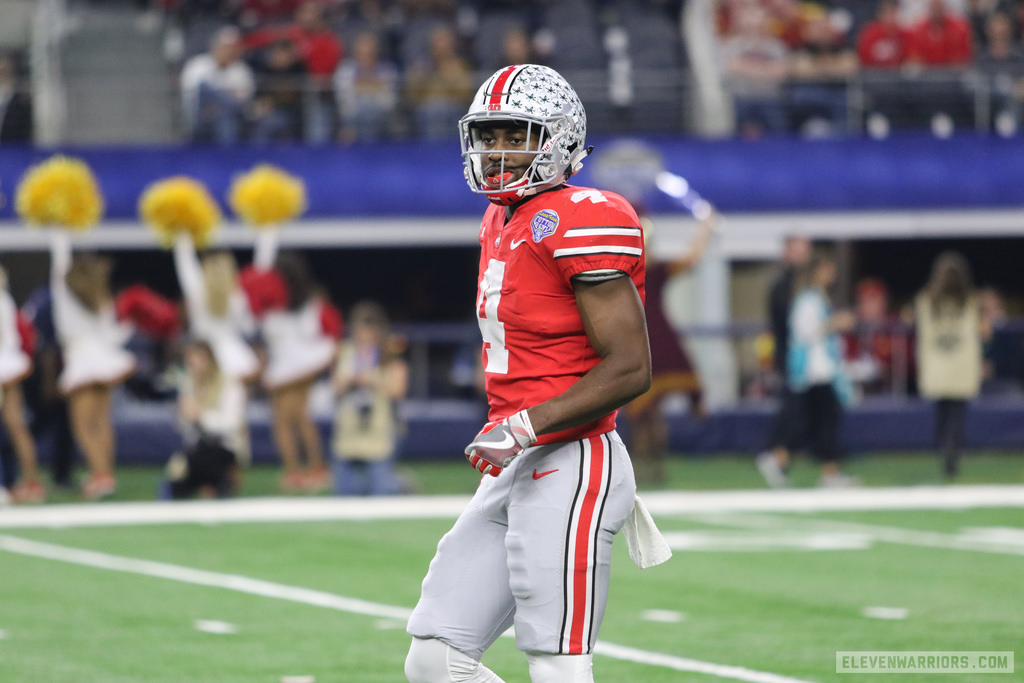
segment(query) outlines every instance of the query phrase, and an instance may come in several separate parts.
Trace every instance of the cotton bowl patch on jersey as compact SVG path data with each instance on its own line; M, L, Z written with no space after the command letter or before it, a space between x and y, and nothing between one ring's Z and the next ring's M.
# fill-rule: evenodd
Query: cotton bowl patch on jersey
M556 211L545 209L536 213L531 221L531 228L534 242L538 243L545 237L554 233L557 228L559 221L559 217Z

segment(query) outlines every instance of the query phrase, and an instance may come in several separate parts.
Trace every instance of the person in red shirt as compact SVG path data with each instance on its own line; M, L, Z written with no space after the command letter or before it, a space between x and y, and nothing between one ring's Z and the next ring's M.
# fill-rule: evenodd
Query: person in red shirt
M344 46L341 40L334 32L326 20L323 7L315 0L307 0L298 5L294 12L294 21L287 24L262 28L252 31L245 36L244 43L247 49L257 49L284 41L293 43L305 67L307 77L315 96L306 114L305 127L305 141L314 144L324 143L333 138L334 118L334 98L332 84L333 75L344 54Z
M910 39L909 61L927 66L946 67L964 65L971 63L973 51L973 40L969 24L962 18L949 11L945 0L931 0L927 17L911 28Z
M876 18L865 25L858 36L857 50L861 67L865 69L888 69L900 67L906 62L909 51L910 34L899 22L899 0L880 0Z
M476 309L483 342L483 363L490 420L465 449L469 462L484 475L476 494L439 546L406 629L413 638L404 668L411 683L444 683L455 680L500 683L501 679L479 661L502 632L515 625L517 648L526 654L533 683L591 683L594 646L607 602L613 536L622 529L631 539L632 520L649 519L635 497L636 486L629 456L615 429L617 409L650 388L651 362L643 303L645 282L643 232L634 209L620 194L566 184L592 149L585 144L586 116L581 101L565 79L549 67L530 64L503 67L482 84L460 124L466 177L471 190L490 199L479 233L481 251ZM652 524L639 538L661 539ZM667 550L644 566L668 559Z

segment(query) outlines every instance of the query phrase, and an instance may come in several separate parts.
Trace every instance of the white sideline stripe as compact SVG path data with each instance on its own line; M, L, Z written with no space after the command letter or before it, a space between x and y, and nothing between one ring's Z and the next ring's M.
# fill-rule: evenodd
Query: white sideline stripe
M700 522L714 525L752 530L799 530L840 533L859 534L874 540L893 544L1010 555L1024 556L1024 547L1017 536L1008 538L967 529L955 534L942 532L821 519L805 519L764 514L725 514L694 515L690 518Z
M404 519L455 519L470 500L468 495L366 498L315 497L311 498L244 498L210 501L180 501L116 502L0 507L0 528L50 528L198 523L203 524L229 523ZM653 515L680 515L735 512L803 512L885 510L960 509L994 507L1024 508L1024 485L957 485L953 486L879 487L834 490L825 489L644 492L641 497Z
M0 550L16 554L109 570L166 579L183 583L213 587L369 616L407 621L412 610L406 608L375 603L316 590L297 587L236 575L197 569L166 563L112 555L106 553L63 546L0 534ZM646 651L601 641L596 644L595 652L607 657L682 671L695 672L751 683L812 683L808 681L732 666L728 666Z

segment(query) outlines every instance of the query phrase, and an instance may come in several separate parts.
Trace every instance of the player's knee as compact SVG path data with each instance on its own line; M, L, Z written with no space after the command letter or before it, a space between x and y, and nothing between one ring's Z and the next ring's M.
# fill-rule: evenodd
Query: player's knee
M447 645L435 639L424 639L413 637L405 663L405 674L410 683L449 683L447 661Z
M563 655L541 654L527 654L531 679L532 683L593 683L592 655Z
M405 673L410 683L502 683L501 679L475 659L459 651L436 639L413 638L405 664Z

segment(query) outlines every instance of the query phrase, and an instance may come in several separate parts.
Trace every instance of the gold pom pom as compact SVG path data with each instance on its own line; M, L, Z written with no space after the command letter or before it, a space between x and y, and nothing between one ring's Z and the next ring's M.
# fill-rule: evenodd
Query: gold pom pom
M291 175L276 167L266 164L260 164L250 171L236 178L229 191L229 204L237 216L247 223L257 228L275 227L302 214L307 209L305 185L302 179Z
M175 176L154 183L147 187L139 199L138 208L141 217L155 232L159 242L165 246L171 246L178 234L183 232L189 234L197 247L204 247L211 243L221 219L221 212L216 202L201 182L185 176Z
M22 178L17 188L15 206L17 213L28 223L37 226L57 226L83 231L92 227L101 218L104 208L104 202L94 175L88 165L81 160L57 155L30 168Z

